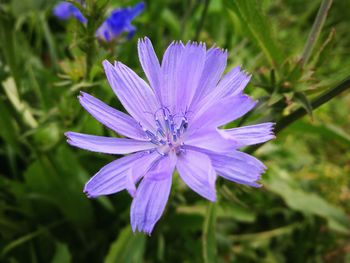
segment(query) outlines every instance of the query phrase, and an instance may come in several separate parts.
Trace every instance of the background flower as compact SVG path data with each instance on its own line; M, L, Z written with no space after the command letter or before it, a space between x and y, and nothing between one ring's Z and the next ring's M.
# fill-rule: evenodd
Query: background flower
M67 2L61 2L55 6L53 12L55 16L62 20L66 20L73 17L74 18L75 18L79 21L84 24L87 23L87 20L83 15L79 9L72 4Z
M132 38L136 31L136 29L131 23L133 19L137 16L145 9L145 5L142 1L133 7L120 8L113 10L110 15L97 30L96 35L99 39L109 42L120 36L125 31L128 35L128 39Z

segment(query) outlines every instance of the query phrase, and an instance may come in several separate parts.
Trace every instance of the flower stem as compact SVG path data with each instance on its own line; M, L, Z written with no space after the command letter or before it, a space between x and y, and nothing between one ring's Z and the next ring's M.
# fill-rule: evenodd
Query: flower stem
M311 105L314 110L332 99L340 94L344 91L350 88L350 76L346 78L337 85L334 87L326 91L318 97L311 101ZM287 127L294 122L303 117L307 114L307 111L302 107L301 107L296 110L287 116L284 117L279 120L276 124L275 130L274 131L276 135L278 133ZM248 148L245 152L249 153L253 153L254 152L264 144L259 144L261 145L255 145Z
M318 38L325 21L329 10L333 1L334 0L323 0L318 11L317 15L306 43L304 47L303 54L302 53L301 63L303 67L308 61L310 57L313 48Z
M205 5L203 11L201 15L201 19L200 20L196 31L195 40L199 40L200 33L203 27L205 19L206 19L208 8L210 0L205 0Z

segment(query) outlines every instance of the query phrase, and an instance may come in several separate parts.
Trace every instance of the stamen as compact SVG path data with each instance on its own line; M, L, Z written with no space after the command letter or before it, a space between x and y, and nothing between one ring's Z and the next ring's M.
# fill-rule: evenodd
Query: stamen
M158 148L157 150L156 148L157 153L161 155L162 156L166 156L168 154L161 152L159 152Z
M147 139L154 144L157 145L154 150L162 156L166 156L169 151L174 151L177 155L185 151L181 137L183 133L187 131L188 125L188 121L185 114L172 114L168 107L163 106L153 114L154 118L155 125L154 129L148 130L139 123L140 126L145 133Z
M179 128L180 132L185 132L187 130L188 126L188 122L186 118L184 116L182 120Z
M163 130L159 128L158 127L157 132L163 137L165 137L165 134Z
M145 130L145 132L147 135L150 141L151 142L155 144L159 145L159 143L158 139L151 131L147 130Z
M161 123L157 117L156 116L155 120L157 127L157 132L163 137L165 137L165 135L162 124Z

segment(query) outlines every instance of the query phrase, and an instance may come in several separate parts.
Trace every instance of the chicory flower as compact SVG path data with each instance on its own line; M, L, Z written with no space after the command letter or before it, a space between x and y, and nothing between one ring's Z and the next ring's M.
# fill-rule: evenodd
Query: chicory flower
M114 39L118 37L124 32L128 33L128 39L132 38L136 31L136 28L130 22L143 11L145 6L145 5L142 1L133 7L128 7L119 9L115 9L111 14L96 31L96 36L100 39L107 42L113 41Z
M188 42L185 46L182 42L173 42L167 49L160 64L149 39L145 38L138 41L138 51L140 62L148 80L148 84L132 70L120 62L110 63L104 60L103 65L110 85L129 115L115 109L83 91L79 97L81 105L100 122L117 133L128 138L105 137L72 132L66 132L68 144L91 151L112 154L126 154L126 156L109 163L94 175L85 185L84 192L90 197L112 194L126 189L133 198L130 212L132 229L150 234L164 211L170 192L174 168L178 171L180 177L187 186L203 197L211 201L216 201L215 181L218 175L233 182L259 188L258 180L266 168L262 162L238 149L244 146L261 143L274 138L272 130L273 123L266 123L230 129L221 129L220 127L244 115L256 105L255 101L242 92L251 78L237 66L222 77L227 61L227 52L215 47L207 49L203 43Z
M60 19L63 20L67 20L71 18L75 18L82 23L85 24L87 23L87 19L86 19L78 8L72 4L67 2L60 2L60 3L56 5L53 11L54 15Z

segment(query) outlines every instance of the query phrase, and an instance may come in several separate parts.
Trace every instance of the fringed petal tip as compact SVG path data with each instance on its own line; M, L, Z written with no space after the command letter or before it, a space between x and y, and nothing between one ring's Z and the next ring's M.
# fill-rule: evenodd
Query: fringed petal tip
M259 188L263 187L263 184L256 182L252 182L254 183L248 184L247 185L252 187Z
M274 122L268 122L269 126L270 135L273 135L273 139L275 139L276 138L275 133L274 131L276 127L276 123Z
M104 68L105 71L109 70L112 66L113 68L113 65L106 59L104 60L103 60L102 64Z
M172 41L168 48L168 49L174 46L175 47L180 48L182 48L180 49L185 48L185 46L181 40L176 40Z
M192 53L199 52L198 55L200 55L200 52L204 52L205 55L206 49L206 44L203 42L192 41L188 41L185 46L185 49L187 49Z
M151 44L151 40L146 36L142 38L139 38L138 41L138 45L143 44Z
M217 201L216 192L216 191L212 193L206 197L208 201L209 200L211 202L216 202Z
M207 52L211 52L215 53L216 57L217 56L221 54L222 54L226 57L224 58L227 59L228 51L227 49L221 48L217 46L216 45L215 43Z
M134 234L138 232L140 233L144 233L148 235L149 236L151 236L153 230L155 225L155 223L148 225L141 225L139 226L135 224L132 225L132 230Z
M86 191L84 187L83 193L90 199L94 199L97 197L93 195L91 195L87 190Z
M67 131L69 132L65 132L64 135L66 137L66 141L71 145L72 145L73 141L72 142L71 137L73 133L74 132Z

